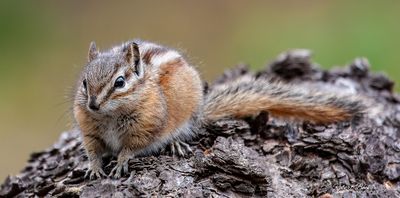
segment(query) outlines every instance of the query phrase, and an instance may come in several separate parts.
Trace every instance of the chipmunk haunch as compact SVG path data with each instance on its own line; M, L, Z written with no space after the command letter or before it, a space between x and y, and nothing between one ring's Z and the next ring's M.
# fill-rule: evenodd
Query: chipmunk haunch
M135 156L155 152L169 145L173 153L182 156L191 148L184 142L195 136L198 128L213 121L229 117L244 117L254 115L262 111L267 111L276 116L301 119L317 123L329 123L347 120L363 112L364 107L361 101L351 96L340 96L313 91L309 91L286 85L248 78L242 78L234 82L214 87L204 98L202 83L198 72L175 50L152 43L138 40L129 41L102 52L98 51L95 44L91 43L88 55L88 61L78 80L73 109L75 119L82 134L84 146L90 162L87 174L90 178L105 176L102 166L102 156L107 153L117 156L117 164L112 170L110 175L117 178L128 171L128 160Z

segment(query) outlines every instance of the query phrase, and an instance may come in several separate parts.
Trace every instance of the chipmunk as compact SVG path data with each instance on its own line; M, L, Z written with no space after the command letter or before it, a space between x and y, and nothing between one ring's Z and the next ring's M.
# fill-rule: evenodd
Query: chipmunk
M184 155L191 149L185 142L195 136L198 128L214 121L226 118L241 118L256 115L262 111L267 111L273 116L303 120L323 124L344 121L349 119L363 111L363 104L354 96L338 96L334 94L303 89L299 87L277 83L272 83L266 80L244 77L232 82L215 86L205 96L199 74L194 67L190 65L178 51L153 43L137 40L126 42L107 51L99 52L94 42L90 44L88 55L88 61L78 81L73 107L74 116L81 131L83 142L89 161L89 167L86 175L92 179L106 175L102 168L102 155L109 152L117 157L117 163L110 173L110 177L119 178L124 173L128 173L128 160L134 156L153 153L170 144L171 151L177 155Z

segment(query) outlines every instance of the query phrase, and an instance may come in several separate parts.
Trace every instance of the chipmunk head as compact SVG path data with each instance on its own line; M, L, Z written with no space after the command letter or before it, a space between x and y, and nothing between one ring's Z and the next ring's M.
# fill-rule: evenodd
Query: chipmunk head
M81 80L78 85L76 103L85 108L90 112L94 114L112 114L117 110L123 108L125 103L127 104L135 98L135 92L140 88L139 84L142 83L142 79L144 75L143 63L140 59L139 49L137 44L133 42L129 42L121 47L114 48L109 51L100 53L96 48L95 42L91 42L88 54L88 62L82 74Z

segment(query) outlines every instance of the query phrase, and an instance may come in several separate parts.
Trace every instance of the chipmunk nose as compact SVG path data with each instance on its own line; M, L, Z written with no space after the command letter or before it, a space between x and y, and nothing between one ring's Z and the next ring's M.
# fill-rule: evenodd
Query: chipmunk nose
M89 108L94 111L100 110L99 109L99 104L96 103L96 96L91 96L89 102Z

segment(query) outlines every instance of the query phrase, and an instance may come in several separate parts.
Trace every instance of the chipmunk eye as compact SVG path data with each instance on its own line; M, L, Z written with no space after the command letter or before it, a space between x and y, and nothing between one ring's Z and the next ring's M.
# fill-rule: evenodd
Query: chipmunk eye
M125 80L123 76L119 76L115 81L114 86L116 88L120 88L124 87L125 83Z
M85 78L83 81L83 83L84 89L87 90L87 83Z

